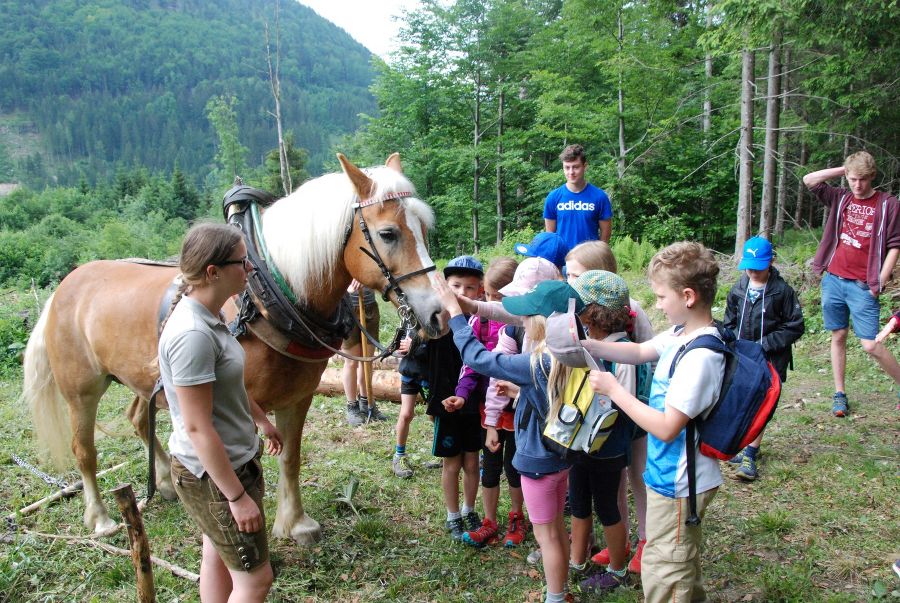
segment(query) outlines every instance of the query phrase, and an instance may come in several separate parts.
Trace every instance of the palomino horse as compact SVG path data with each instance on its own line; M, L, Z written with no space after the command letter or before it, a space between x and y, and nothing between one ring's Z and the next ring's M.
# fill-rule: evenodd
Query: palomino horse
M80 267L67 276L47 303L26 347L23 394L31 406L37 435L58 463L70 458L66 442L71 432L71 448L84 482L85 526L97 533L114 527L97 487L94 433L99 399L115 379L137 394L127 414L140 437L148 444L146 408L158 372L153 362L157 352L157 313L164 293L178 269L113 261L95 261ZM433 266L425 245L426 228L434 223L431 209L415 196L413 186L402 173L397 153L382 166L362 171L339 154L344 173L329 174L309 181L292 194L274 203L263 215L262 233L272 260L299 301L322 317L333 316L352 277L375 290L389 290L387 277L366 250L371 249L355 216L358 211L368 226L375 252L393 278L416 273L403 281L403 291L425 337L437 336L445 328L444 314L432 288ZM327 360L301 361L282 355L248 332L240 338L246 356L245 381L248 392L266 411L271 411L284 438L277 489L277 510L273 528L274 537L289 537L304 545L321 539L321 526L304 512L299 485L300 448L306 414ZM155 459L157 487L166 498L175 497L169 474L169 458L157 440ZM227 303L226 318L232 319L237 308ZM397 293L390 289L391 300L397 304ZM66 404L72 429L65 421Z

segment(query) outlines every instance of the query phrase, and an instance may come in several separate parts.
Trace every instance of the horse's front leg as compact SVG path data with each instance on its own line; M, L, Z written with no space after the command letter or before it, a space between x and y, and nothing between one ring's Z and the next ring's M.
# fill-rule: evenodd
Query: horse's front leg
M300 452L304 422L312 398L310 394L299 403L280 410L275 411L276 425L284 438L284 445L279 461L279 479L277 487L277 510L272 532L275 538L291 538L301 545L311 545L322 539L322 532L319 523L305 514L299 485L300 461Z
M154 458L156 487L162 497L167 500L174 500L177 496L172 483L170 469L170 458L158 438L154 435ZM150 444L148 429L148 412L149 402L139 395L135 397L127 412L127 416L133 425L137 434L148 448Z

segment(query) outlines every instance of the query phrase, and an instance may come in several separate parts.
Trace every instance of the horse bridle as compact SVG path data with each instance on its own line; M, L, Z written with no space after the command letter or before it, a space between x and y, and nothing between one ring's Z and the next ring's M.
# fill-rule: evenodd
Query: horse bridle
M399 284L403 281L436 270L435 264L395 277L383 260L375 244L362 212L364 207L391 200L399 200L413 196L412 192L393 192L362 200L351 205L353 215L357 216L360 230L370 249L360 246L360 250L374 261L387 281L387 285L382 292L382 299L388 302L391 291L395 293L397 300L397 311L401 321L396 333L390 345L373 359L379 359L391 354L397 349L403 337L417 330L420 324L408 302L407 296ZM343 247L346 247L352 232L353 217L346 228ZM376 347L381 348L377 341L368 336L366 331L367 337ZM360 324L361 332L365 332L364 326ZM359 302L362 303L362 295Z

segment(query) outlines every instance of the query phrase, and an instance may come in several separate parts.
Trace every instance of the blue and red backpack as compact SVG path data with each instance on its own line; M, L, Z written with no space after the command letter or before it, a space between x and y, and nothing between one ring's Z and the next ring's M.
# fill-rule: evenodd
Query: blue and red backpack
M704 416L695 417L688 422L686 430L686 444L690 513L685 523L698 526L700 520L696 512L696 473L695 442L699 438L699 453L712 458L723 460L732 458L758 437L773 416L781 393L781 381L775 368L766 358L762 346L754 341L737 339L732 331L716 321L719 335L700 335L681 347L676 353L669 372L671 378L680 359L691 350L699 348L709 349L723 354L725 358L724 376L718 400Z

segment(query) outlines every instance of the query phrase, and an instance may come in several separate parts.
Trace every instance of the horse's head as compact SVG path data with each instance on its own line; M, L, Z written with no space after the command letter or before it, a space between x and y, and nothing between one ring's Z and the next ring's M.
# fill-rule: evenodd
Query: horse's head
M433 224L434 218L431 209L417 197L412 183L403 175L399 154L394 153L387 160L385 166L361 170L339 153L338 158L358 197L352 220L352 227L344 247L344 263L350 275L368 287L383 292L398 306L406 302L417 318L423 335L429 338L438 336L445 331L446 315L432 286L434 275L434 264L429 255L426 243L426 232Z

